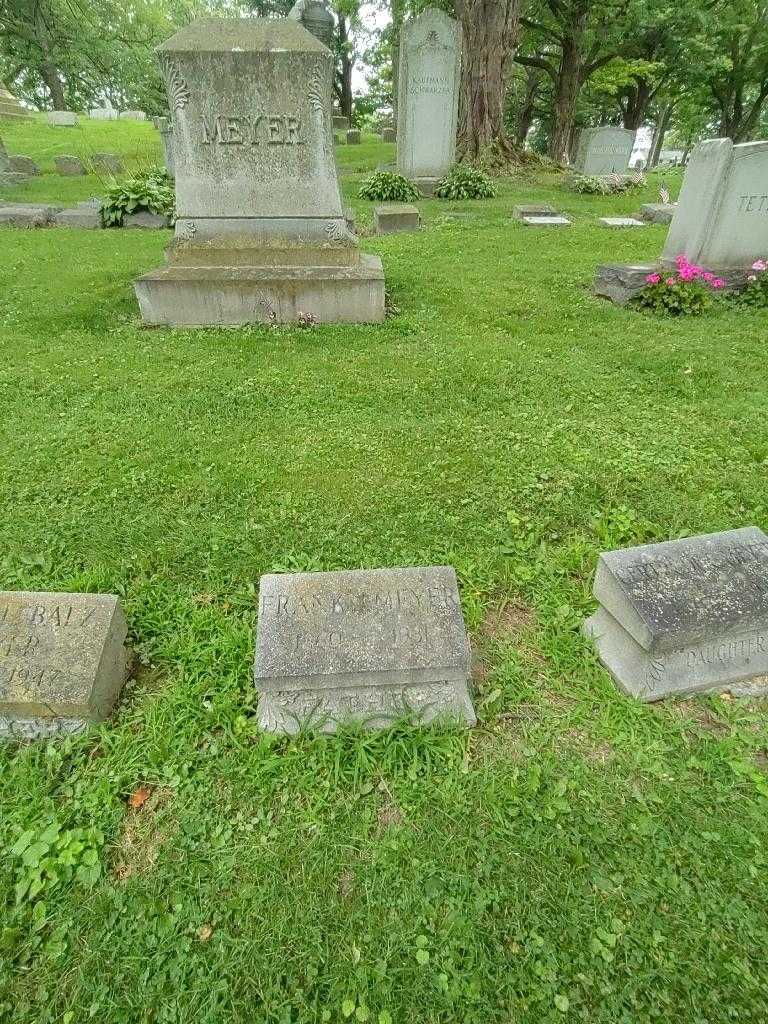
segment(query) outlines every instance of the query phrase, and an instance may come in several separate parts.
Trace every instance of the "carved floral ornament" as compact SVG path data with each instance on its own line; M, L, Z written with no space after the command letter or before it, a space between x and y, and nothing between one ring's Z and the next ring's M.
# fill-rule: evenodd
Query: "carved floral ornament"
M182 110L187 106L190 96L189 89L176 64L170 57L163 56L160 61L161 68L166 84L170 106L173 111Z

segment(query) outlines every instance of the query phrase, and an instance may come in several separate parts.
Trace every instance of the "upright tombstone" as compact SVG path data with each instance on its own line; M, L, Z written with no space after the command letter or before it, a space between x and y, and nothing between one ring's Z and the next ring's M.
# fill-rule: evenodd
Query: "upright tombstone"
M428 8L418 17L404 25L401 33L398 90L397 172L419 184L426 193L449 171L455 160L456 139L462 44L462 34L460 24L438 8Z
M372 728L381 728L396 718L410 716L425 724L443 716L474 726L476 720L468 690L470 650L461 610L455 572L450 566L268 575L260 580L259 613L254 678L259 693L258 720L264 730L294 734L304 725L331 732L344 721L355 721Z
M0 139L0 185L6 186L19 184L27 180L28 176L26 173L20 172L14 169L13 165L1 138Z
M148 120L145 111L135 110L128 110L120 112L119 117L120 120L131 120L141 122Z
M173 118L177 216L174 240L167 265L140 278L134 285L145 323L190 326L293 321L309 313L322 322L378 322L384 319L384 278L380 258L360 253L357 238L348 230L337 179L331 124L332 54L295 19L252 19L232 20L212 18L191 23L159 48Z
M630 130L616 127L602 127L582 130L579 137L576 155L573 164L573 169L582 175L604 175L614 173L625 173L628 169L629 163L634 146L636 133Z
M78 119L76 113L72 111L50 111L47 115L48 124L52 126L60 126L73 127L78 125Z
M296 0L288 14L289 18L299 21L310 33L328 48L332 48L335 28L335 21L324 0Z
M696 146L687 165L679 198L668 234L662 257L663 263L672 264L678 255L683 254L692 262L705 266L709 270L725 271L749 268L754 260L768 254L768 141L735 144L728 138L705 141Z
M153 119L154 125L160 134L163 146L165 168L168 174L171 178L175 178L175 162L173 144L173 125L169 118L162 116L158 116Z
M96 120L118 120L119 116L119 112L115 109L110 107L103 107L99 108L91 108L89 111L89 118Z
M110 595L91 594L0 592L0 738L26 738L78 731L90 722L103 720L110 714L128 674L129 656L125 646L127 627L118 598Z
M756 527L603 553L599 559L593 591L601 607L584 625L585 633L595 639L599 656L624 692L643 701L737 688L758 677L768 676L768 537Z

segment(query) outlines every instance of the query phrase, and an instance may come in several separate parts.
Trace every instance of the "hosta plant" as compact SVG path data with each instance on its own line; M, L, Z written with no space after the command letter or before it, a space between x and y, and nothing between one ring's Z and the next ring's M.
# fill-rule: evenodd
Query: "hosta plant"
M435 190L435 197L452 200L494 198L496 191L492 181L486 173L469 165L458 164L439 182Z
M163 169L157 168L140 172L134 176L123 180L108 189L101 207L101 216L104 227L121 227L126 215L146 211L168 217L169 222L173 220L175 203L175 189L173 181Z
M420 197L419 191L413 183L403 176L393 172L379 171L369 176L362 184L358 194L361 199L395 202L408 202L416 200Z

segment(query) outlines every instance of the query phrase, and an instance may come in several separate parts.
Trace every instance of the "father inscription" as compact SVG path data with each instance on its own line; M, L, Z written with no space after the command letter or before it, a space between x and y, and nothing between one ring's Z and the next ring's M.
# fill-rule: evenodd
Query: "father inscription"
M369 570L263 576L260 583L260 607L254 678L259 692L259 723L264 730L294 734L304 725L332 732L343 720L356 720L371 728L382 728L397 717L410 716L425 725L440 715L474 725L475 717L468 690L470 650L460 605L455 572L448 566Z
M103 720L109 715L127 676L126 623L118 598L110 595L21 592L0 592L0 738L43 736L76 731L89 722Z
M715 692L730 688L735 683L768 675L768 537L754 527L601 554L593 588L601 607L585 624L585 633L595 638L599 655L624 692L646 701L701 692Z

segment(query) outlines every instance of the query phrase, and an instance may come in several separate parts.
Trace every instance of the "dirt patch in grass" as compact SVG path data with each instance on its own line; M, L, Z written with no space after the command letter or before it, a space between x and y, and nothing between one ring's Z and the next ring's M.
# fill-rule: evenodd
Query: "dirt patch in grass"
M718 736L726 735L732 730L729 723L720 719L714 711L702 700L691 699L686 700L663 702L658 702L651 705L652 710L656 713L689 726L696 731L703 731Z
M606 740L599 740L591 735L585 730L574 728L565 732L565 737L569 744L573 746L580 755L590 762L600 765L608 764L615 756L615 751L612 745Z
M379 830L383 832L392 827L400 827L404 822L404 815L398 806L392 803L388 802L379 807L377 814L377 821Z
M157 812L169 802L173 791L167 789L156 789L146 801L138 808L128 807L114 852L112 874L115 880L122 882L136 875L144 875L154 870L161 848L173 832L173 826L166 820L160 827Z
M494 601L487 610L480 626L480 632L486 638L492 641L504 641L517 638L536 624L536 616L532 609L519 599L504 598Z

